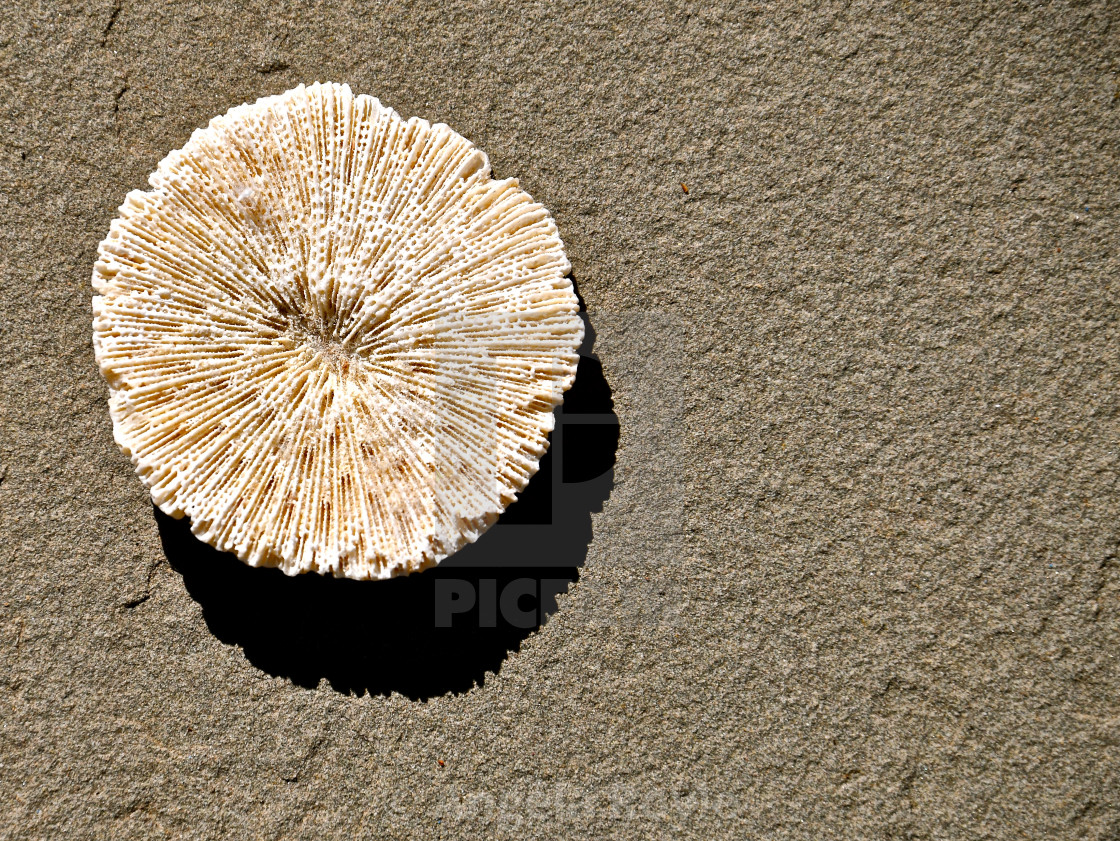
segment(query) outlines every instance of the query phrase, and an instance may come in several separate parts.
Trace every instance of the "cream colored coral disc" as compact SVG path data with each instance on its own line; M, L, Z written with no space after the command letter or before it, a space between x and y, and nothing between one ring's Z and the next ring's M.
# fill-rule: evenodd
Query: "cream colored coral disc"
M487 156L445 125L404 119L369 96L354 96L346 85L315 84L233 109L196 132L149 177L151 190L130 192L100 249L93 275L94 349L109 388L115 438L164 512L189 518L197 537L252 564L366 579L411 572L438 562L487 529L534 475L554 423L552 411L574 379L583 329L561 239L549 213L512 180L492 180Z

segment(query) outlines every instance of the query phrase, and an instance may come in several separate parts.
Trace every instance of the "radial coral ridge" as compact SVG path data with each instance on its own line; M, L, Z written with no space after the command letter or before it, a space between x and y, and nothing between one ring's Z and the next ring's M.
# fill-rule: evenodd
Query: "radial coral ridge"
M149 179L151 190L130 192L99 251L93 275L94 349L107 382L116 442L132 461L159 508L174 517L188 516L196 536L254 566L278 566L289 574L313 571L360 579L388 577L432 565L483 533L526 485L547 448L555 408L574 379L583 329L561 240L550 214L511 179L492 180L487 156L447 126L409 119L344 85L316 84L231 109L165 158Z

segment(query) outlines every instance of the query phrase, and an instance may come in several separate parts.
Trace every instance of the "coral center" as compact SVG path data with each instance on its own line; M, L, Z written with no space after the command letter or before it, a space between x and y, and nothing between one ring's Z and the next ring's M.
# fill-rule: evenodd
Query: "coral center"
M348 372L350 364L357 358L348 342L341 341L338 321L334 318L321 318L309 317L302 313L295 313L287 316L287 335L298 347L305 348L322 358L326 363L340 373Z

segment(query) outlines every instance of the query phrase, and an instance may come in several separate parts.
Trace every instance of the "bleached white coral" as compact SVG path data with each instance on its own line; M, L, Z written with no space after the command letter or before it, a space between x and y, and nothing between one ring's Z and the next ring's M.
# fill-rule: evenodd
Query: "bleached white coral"
M409 119L344 85L316 84L231 109L165 158L149 179L151 190L130 192L99 251L93 275L94 349L109 388L115 437L162 510L175 517L188 516L197 537L252 564L366 579L411 572L434 564L484 532L527 484L547 446L555 408L574 379L583 329L562 243L550 214L511 179L492 181L487 156L445 125Z

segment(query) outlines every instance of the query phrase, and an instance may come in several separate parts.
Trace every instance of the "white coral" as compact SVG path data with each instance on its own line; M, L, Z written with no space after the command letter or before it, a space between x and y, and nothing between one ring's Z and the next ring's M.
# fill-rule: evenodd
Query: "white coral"
M574 379L583 330L561 240L549 212L510 180L492 181L487 156L445 125L401 117L369 96L354 96L347 86L315 84L233 109L194 133L185 147L168 155L149 179L152 190L130 192L101 247L93 275L94 349L110 388L115 437L164 512L190 518L196 536L252 565L277 566L289 574L315 571L359 579L387 577L428 567L480 536L526 485L547 447L555 408Z

